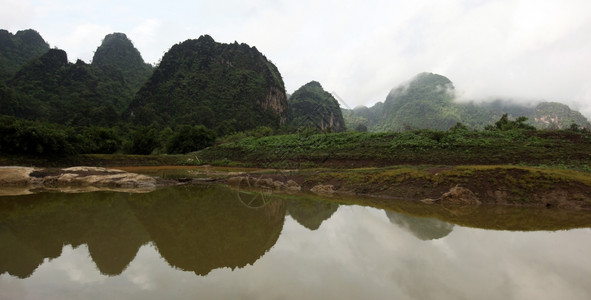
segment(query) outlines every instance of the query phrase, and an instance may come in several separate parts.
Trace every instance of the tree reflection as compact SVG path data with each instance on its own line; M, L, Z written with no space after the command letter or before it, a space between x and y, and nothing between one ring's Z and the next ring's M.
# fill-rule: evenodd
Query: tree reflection
M319 200L312 198L307 198L301 197L295 200L294 199L286 200L288 213L294 219L303 226L311 230L317 230L324 221L330 218L338 208L338 204Z
M428 218L416 217L391 211L385 210L387 216L391 223L396 225L412 234L420 240L430 240L443 238L452 232L454 225L434 218Z
M233 192L224 188L180 187L163 189L147 194L133 194L101 192L80 194L48 193L0 198L0 272L23 278L29 277L45 259L59 257L64 245L78 246L87 243L90 255L101 273L109 276L121 274L133 259L142 245L152 241L162 256L171 266L204 275L213 269L225 267L234 268L252 264L275 244L283 227L285 206L281 200L274 200L259 209L250 209L238 203Z
M274 200L264 207L253 209L246 207L236 200L235 192L211 187L195 193L195 189L166 189L153 194L151 201L135 202L138 217L148 232L161 255L172 266L187 271L192 271L199 275L205 275L214 269L223 267L240 268L248 264L252 264L275 244L283 227L285 212L285 206L281 200Z

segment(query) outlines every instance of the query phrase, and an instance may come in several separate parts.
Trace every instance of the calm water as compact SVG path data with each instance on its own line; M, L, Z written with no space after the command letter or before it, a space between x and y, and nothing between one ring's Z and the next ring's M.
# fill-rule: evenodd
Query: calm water
M45 193L33 195L0 197L0 299L591 299L591 239L590 218L585 214L561 211L488 208L452 209L406 203L381 209L357 205L340 205L309 196L272 196L255 193L246 193L221 187L194 186L169 188L143 194L100 192L79 194ZM341 202L352 203L356 200L346 199Z

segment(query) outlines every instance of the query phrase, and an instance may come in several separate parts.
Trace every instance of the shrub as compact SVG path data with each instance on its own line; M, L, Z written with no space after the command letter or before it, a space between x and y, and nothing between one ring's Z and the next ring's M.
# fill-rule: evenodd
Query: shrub
M214 131L208 129L202 125L191 126L189 125L183 125L178 128L177 132L170 137L167 146L167 153L186 153L203 149L214 144L216 136Z

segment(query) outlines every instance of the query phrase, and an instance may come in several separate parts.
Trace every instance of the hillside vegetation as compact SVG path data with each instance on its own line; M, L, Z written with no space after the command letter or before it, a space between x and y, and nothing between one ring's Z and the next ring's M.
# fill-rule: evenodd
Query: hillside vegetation
M337 160L354 164L418 163L440 161L444 163L477 162L487 163L512 162L560 163L569 160L567 152L575 153L572 157L582 159L577 153L587 148L567 148L574 133L584 136L583 128L590 128L589 122L579 113L560 103L544 102L535 107L524 107L502 100L482 104L458 103L453 82L439 74L422 73L391 91L385 101L372 106L342 111L333 95L324 90L319 82L311 81L294 92L288 101L281 73L256 47L235 42L231 44L218 43L208 34L173 45L156 66L147 65L125 33L108 34L97 48L91 63L82 61L70 62L65 51L50 47L35 30L20 31L15 34L0 30L0 153L21 159L43 157L57 161L79 154L181 154L219 145L204 152L205 161L227 161L252 165L282 162L317 164ZM532 131L532 127L559 130L554 133ZM344 130L379 132L370 134L345 133Z
M402 132L373 133L351 132L307 135L306 133L263 137L249 137L202 150L196 154L201 161L214 164L230 164L246 166L290 168L311 167L362 167L413 164L448 165L479 164L501 164L558 165L583 170L591 171L591 134L587 131L572 130L550 131L538 131L523 123L523 119L512 121L503 118L494 125L483 131L468 130L463 126L459 125L447 131L421 130Z
M341 132L346 130L345 123L338 101L329 93L322 88L321 84L315 81L311 81L294 92L289 99L288 125L295 128L307 127L322 132Z
M574 124L581 128L591 128L589 121L580 113L572 110L566 105L555 102L541 102L534 106L519 105L505 99L500 99L484 102L458 102L455 93L455 88L451 80L441 75L430 73L420 73L408 82L395 88L389 93L384 102L379 102L371 107L360 106L352 110L344 110L343 115L348 128L355 128L362 125L374 132L393 131L401 131L419 129L425 129L446 130L460 122L472 129L482 129L488 125L491 125L506 113L509 117L516 118L523 116L529 119L527 123L539 129L565 129Z
M37 31L31 29L19 31L15 35L5 30L0 30L0 81L4 81L12 76L29 60L37 58L49 50L49 45L40 35Z
M145 85L140 90L125 113L125 118L135 124L144 125L156 124L161 127L184 124L201 125L216 131L220 135L251 129L262 126L278 127L286 122L287 102L283 80L276 67L255 48L244 44L223 44L215 42L210 36L202 36L198 39L185 41L172 47L164 56L161 62Z

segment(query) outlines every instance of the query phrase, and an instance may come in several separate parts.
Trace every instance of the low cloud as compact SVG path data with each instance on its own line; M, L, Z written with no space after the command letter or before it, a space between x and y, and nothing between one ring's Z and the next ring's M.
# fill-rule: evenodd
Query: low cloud
M7 0L11 13L3 9L1 21L15 29L34 28L50 43L66 50L71 58L89 59L105 34L115 31L127 33L147 62L156 63L173 44L208 33L217 41L230 43L235 41L255 46L279 68L289 93L311 80L318 80L328 91L336 91L350 106L367 105L384 100L390 90L421 72L431 72L443 75L453 81L458 95L471 100L488 99L492 97L519 99L522 103L542 100L563 102L591 117L591 58L591 19L587 17L591 8L591 2L584 0L547 1L521 0L501 0L493 1L453 0L447 1L423 0L399 2L382 0L318 1L276 1L260 0L255 2L233 1L228 2L198 1L173 7L164 2L144 2L88 1L74 5L62 0L35 4L33 10L28 2Z

